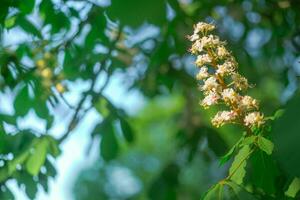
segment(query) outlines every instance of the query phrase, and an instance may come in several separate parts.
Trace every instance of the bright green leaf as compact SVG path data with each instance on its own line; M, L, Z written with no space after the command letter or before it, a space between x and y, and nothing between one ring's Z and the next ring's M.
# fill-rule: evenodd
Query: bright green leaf
M285 193L285 195L290 197L295 198L297 194L300 190L300 180L297 176L296 179L295 177L289 186L288 189Z
M271 141L261 136L259 136L257 142L259 148L264 151L269 155L271 155L273 151L274 145Z
M43 138L39 140L34 144L33 151L29 156L29 157L26 163L26 168L29 174L33 175L34 176L38 174L46 159L48 147L49 144L47 139Z
M223 196L222 198L223 185L219 184L217 184L215 185L207 191L201 199L202 200L222 200Z
M230 179L237 183L238 184L242 184L244 176L245 176L246 172L245 168L247 163L247 160L250 154L251 149L250 148L248 145L244 145L246 146L243 146L235 157L233 162L230 168L229 173Z

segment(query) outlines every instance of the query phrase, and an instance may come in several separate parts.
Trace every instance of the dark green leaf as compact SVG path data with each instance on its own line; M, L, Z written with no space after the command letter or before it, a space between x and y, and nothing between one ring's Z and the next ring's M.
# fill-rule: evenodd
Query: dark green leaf
M242 137L241 139L226 153L227 154L223 156L220 160L220 165L222 165L226 163L226 162L232 158L233 154L237 148L238 148L241 143L243 139Z
M161 25L162 23L166 21L166 4L164 0L147 0L143 1L137 0L130 0L126 1L120 0L113 0L111 1L112 5L108 8L108 15L115 20L120 20L121 23L125 25L129 25L135 27L142 25L145 22L152 23L157 25Z
M299 146L300 136L299 132L300 128L300 120L299 116L300 110L300 96L298 92L294 98L287 103L286 109L283 115L278 119L274 122L273 131L274 139L274 143L276 148L275 153L283 169L289 174L294 177L300 177L300 144Z
M128 142L133 142L134 138L134 134L132 129L130 125L124 118L120 118L120 123L122 130L122 132L125 138Z
M263 190L265 193L270 195L275 193L276 191L275 185L277 176L278 174L277 167L274 162L272 157L266 154L265 152L261 151L257 151L251 156L250 160L252 165L252 169L250 174L249 176L254 186Z
M18 116L25 116L28 112L31 107L31 101L29 95L28 87L26 86L19 91L15 99L14 104L15 111Z
M103 125L101 134L102 135L100 145L100 152L103 159L107 161L114 159L117 156L118 152L118 144L117 140L113 126L110 122L106 122L101 125Z
M20 0L19 7L22 15L23 14L27 14L31 13L33 9L35 4L35 0L25 0L27 1Z
M22 29L28 33L38 37L38 38L42 38L42 36L40 32L25 16L19 15L16 22Z

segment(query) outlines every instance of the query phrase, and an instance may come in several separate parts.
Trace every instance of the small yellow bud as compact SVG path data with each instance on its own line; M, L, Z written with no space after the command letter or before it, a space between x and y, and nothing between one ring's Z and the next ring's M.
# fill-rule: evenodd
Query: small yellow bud
M41 76L45 78L50 78L52 75L52 71L48 68L46 68L41 71Z
M40 59L36 61L36 66L41 69L46 67L46 64L44 60L42 59Z
M60 93L63 93L65 90L64 86L60 83L57 83L55 86L56 90Z

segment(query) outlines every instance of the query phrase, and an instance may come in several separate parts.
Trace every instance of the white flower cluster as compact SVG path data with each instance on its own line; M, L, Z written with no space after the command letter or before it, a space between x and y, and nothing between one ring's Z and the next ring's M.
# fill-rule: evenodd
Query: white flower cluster
M201 22L194 26L194 33L189 38L193 43L191 49L190 48L191 53L197 55L195 65L201 69L199 71L195 78L202 82L201 89L206 97L199 103L205 108L208 108L213 105L224 103L231 110L218 112L212 120L212 124L217 127L219 127L227 123L241 123L248 127L258 127L265 123L264 115L259 112L259 108L257 100L247 95L242 96L241 91L246 91L249 87L248 80L237 72L238 65L231 53L225 47L226 43L222 41L216 36L209 33L215 29L215 25Z

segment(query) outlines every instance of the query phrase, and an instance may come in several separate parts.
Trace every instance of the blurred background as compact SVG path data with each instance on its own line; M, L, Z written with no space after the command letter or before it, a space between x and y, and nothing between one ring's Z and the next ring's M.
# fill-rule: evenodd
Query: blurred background
M100 199L121 200L129 199L182 200L198 199L210 186L226 176L229 165L219 166L219 160L242 135L241 127L227 125L218 129L211 126L210 119L217 109L203 110L199 105L201 93L194 77L197 71L193 63L195 59L188 51L191 44L186 37L193 32L193 25L200 21L213 22L217 27L217 33L236 57L240 71L254 86L249 93L259 99L263 113L267 116L272 115L297 94L300 70L300 1L294 0L218 0L66 0L3 0L0 7L0 169L1 199L61 199L96 200ZM276 186L271 182L271 194Z

